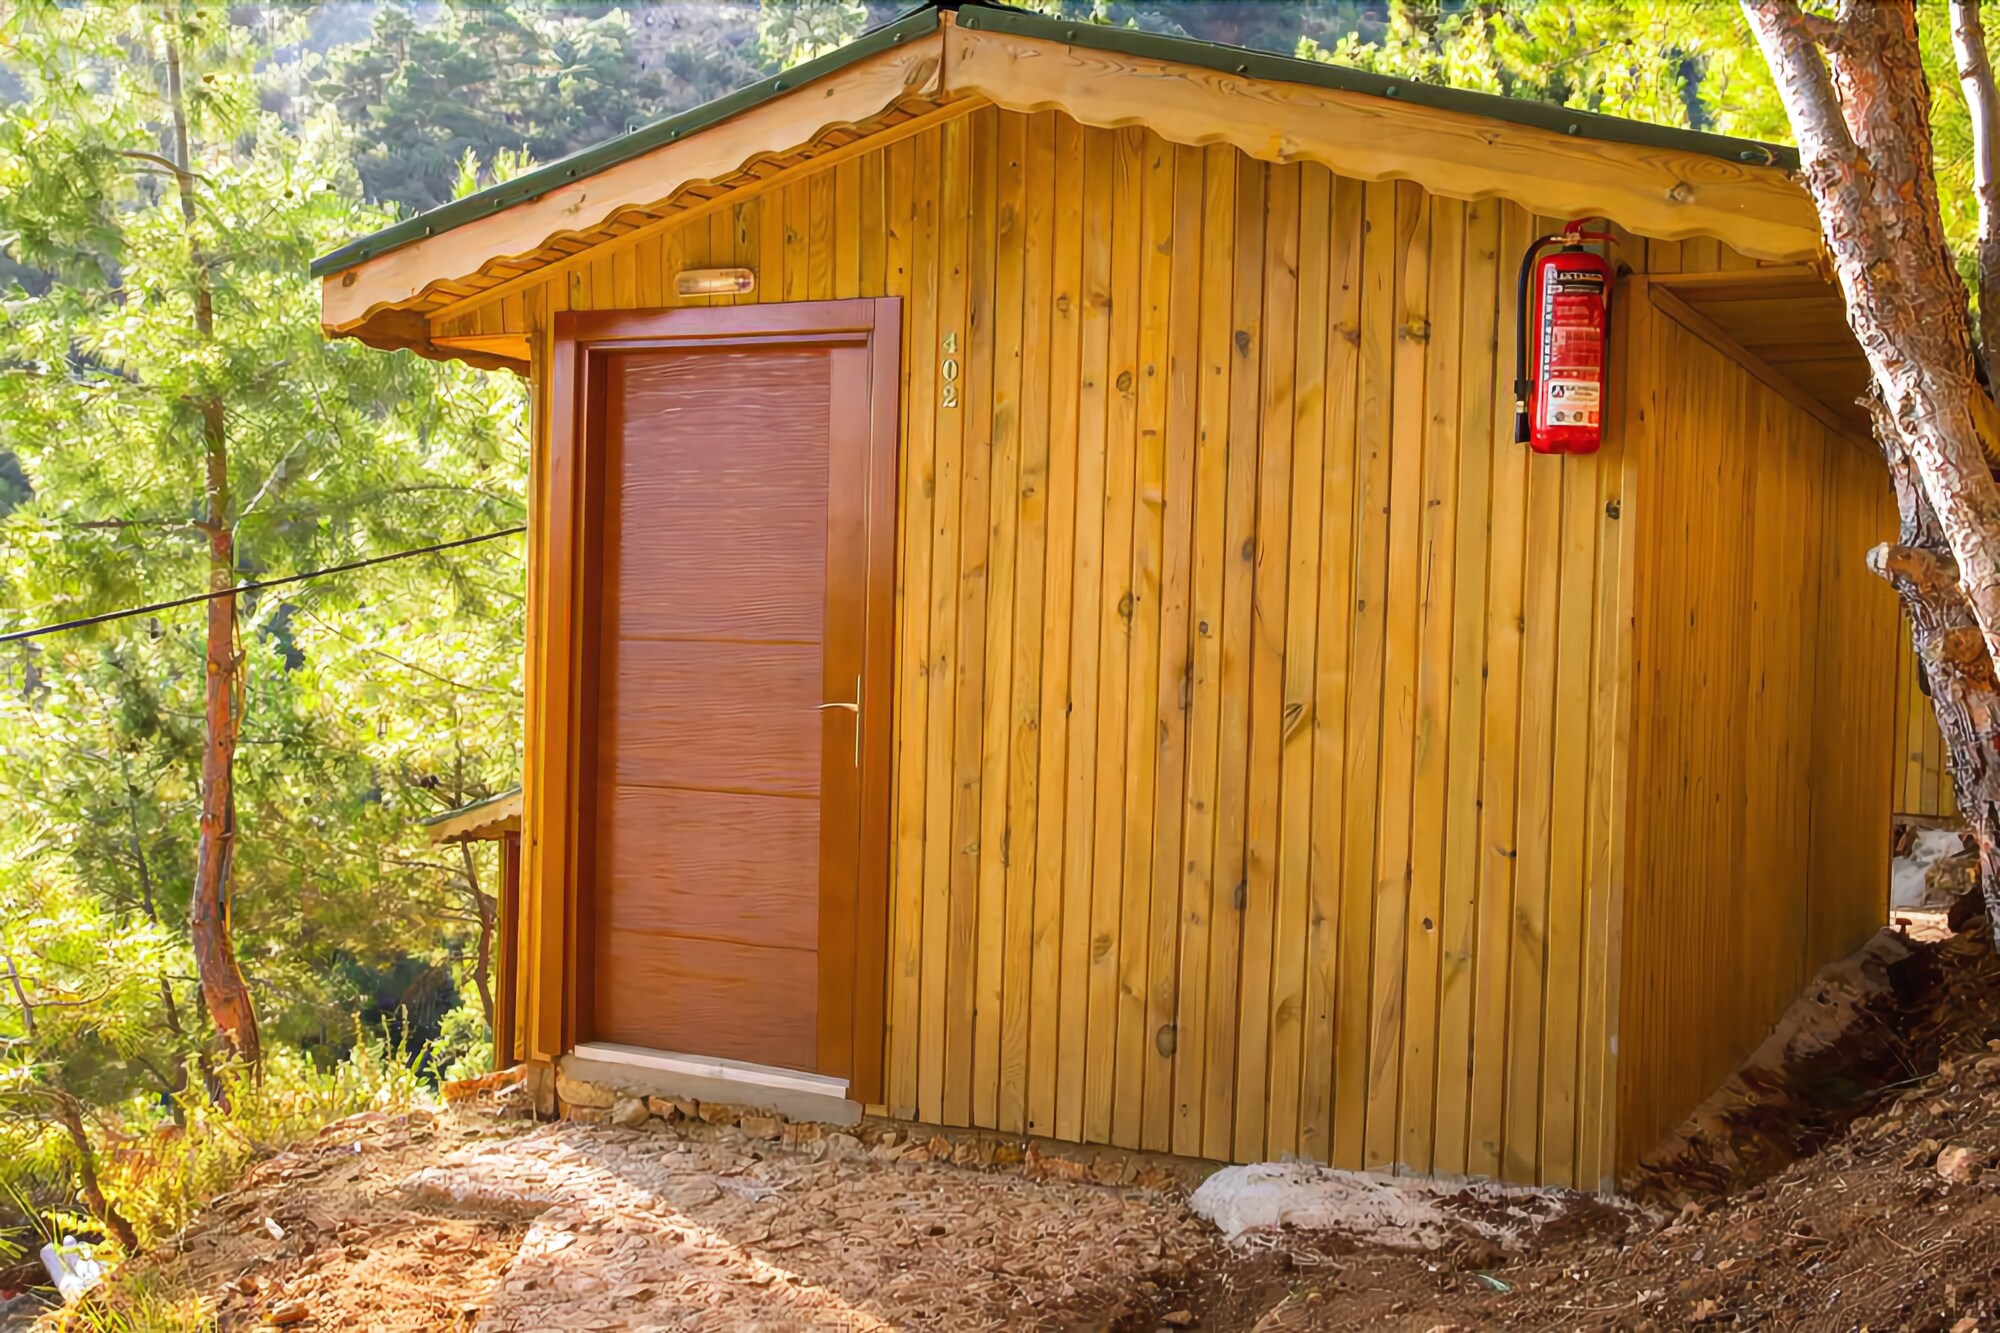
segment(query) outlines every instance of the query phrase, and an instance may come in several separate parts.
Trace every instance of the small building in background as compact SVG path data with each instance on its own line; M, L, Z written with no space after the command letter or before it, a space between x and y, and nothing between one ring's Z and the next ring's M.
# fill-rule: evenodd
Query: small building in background
M434 844L492 842L497 844L499 874L496 929L493 940L493 1069L501 1070L522 1059L515 1018L519 1010L519 947L521 867L522 788L518 785L490 797L420 821Z

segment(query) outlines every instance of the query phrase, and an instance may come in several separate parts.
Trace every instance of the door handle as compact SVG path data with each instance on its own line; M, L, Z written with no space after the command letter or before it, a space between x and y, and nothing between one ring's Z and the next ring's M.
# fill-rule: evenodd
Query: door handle
M854 715L853 736L853 766L858 770L861 727L861 700L860 676L856 675L854 686L854 700L824 702L816 706L815 711L823 712L830 709L843 709Z

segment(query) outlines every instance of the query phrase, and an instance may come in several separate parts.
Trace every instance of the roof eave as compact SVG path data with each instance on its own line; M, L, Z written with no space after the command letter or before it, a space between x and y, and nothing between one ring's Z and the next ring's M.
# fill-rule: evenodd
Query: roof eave
M519 829L522 812L522 787L517 784L505 790L458 808L427 817L419 821L419 826L427 830L433 843L486 840Z
M1141 126L1184 145L1228 145L1266 162L1316 162L1340 176L1364 182L1409 181L1440 197L1465 201L1502 200L1557 218L1605 217L1636 234L1666 241L1711 237L1752 258L1798 263L1818 254L1819 226L1813 203L1771 146L1620 121L1486 95L1382 80L1356 71L1138 32L968 7L946 31L945 90L1016 112L1057 108L1087 126L1111 129Z
M1348 92L1541 129L1565 136L1696 153L1750 165L1797 171L1800 158L1793 147L1606 115L1541 102L1393 77L1351 67L1136 29L1061 20L1014 8L968 4L958 11L957 25L970 30L1013 34L1141 58L1193 66L1252 79Z
M1543 214L1608 217L1637 234L1667 241L1710 236L1754 258L1798 263L1818 253L1818 223L1810 200L1792 177L1796 154L1778 146L1390 78L1344 67L970 3L955 11L927 5L817 61L355 242L318 260L324 328L381 346L410 346L427 355L471 357L407 331L390 338L385 318L429 321L497 298L490 282L427 313L409 308L439 286L472 280L498 261L526 261L499 289L517 289L529 274L580 262L577 253L547 258L566 238L594 248L621 213L667 221L659 212L680 188L730 179L753 157L794 152L828 130L847 128L871 136L882 112L920 99L944 115L987 103L1012 111L1059 110L1084 124L1109 129L1143 124L1173 143L1229 144L1265 162L1313 161L1360 181L1409 180L1440 196L1470 201L1501 198Z
M624 161L680 141L790 93L867 58L938 29L938 13L927 4L839 49L709 102L643 126L503 182L373 232L312 260L309 274L320 279L399 248L419 242L507 208L532 201Z

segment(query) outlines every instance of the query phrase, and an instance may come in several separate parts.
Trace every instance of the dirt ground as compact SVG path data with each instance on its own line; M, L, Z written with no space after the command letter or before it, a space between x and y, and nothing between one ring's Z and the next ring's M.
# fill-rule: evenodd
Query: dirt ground
M304 1329L1203 1329L1250 1330L1528 1328L2000 1329L2000 964L1978 934L1925 944L1926 987L1889 1045L1906 1070L1882 1089L1849 1089L1789 1139L1804 1156L1728 1180L1721 1196L1707 1177L1650 1179L1651 1213L1612 1209L1578 1195L1549 1196L1540 1221L1510 1250L1466 1227L1433 1250L1399 1250L1329 1232L1263 1231L1230 1246L1172 1190L1124 1188L949 1164L906 1145L873 1148L843 1135L795 1145L697 1121L638 1128L522 1122L493 1107L343 1121L306 1147L263 1163L188 1230L179 1251L141 1264L155 1286L199 1293L225 1330L281 1324ZM1491 1202L1467 1193L1455 1202L1469 1220Z
M201 1292L226 1330L282 1321L300 1329L797 1329L1153 1327L1186 1307L1175 1291L1211 1247L1206 1227L1165 1195L920 1162L888 1161L851 1140L796 1150L697 1122L675 1132L493 1119L475 1109L333 1125L310 1147L268 1161L186 1233L180 1253L154 1263L155 1284Z

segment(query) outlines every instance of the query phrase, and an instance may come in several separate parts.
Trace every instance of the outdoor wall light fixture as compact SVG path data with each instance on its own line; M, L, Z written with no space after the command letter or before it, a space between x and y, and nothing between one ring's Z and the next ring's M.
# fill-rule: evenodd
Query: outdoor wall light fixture
M729 295L743 295L752 292L755 286L755 272L745 268L724 268L720 269L689 269L678 272L675 283L677 294L682 297Z

